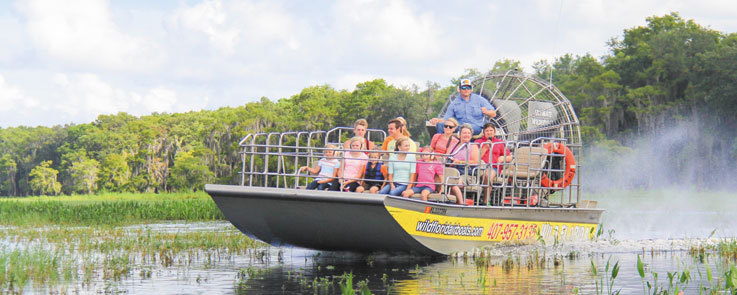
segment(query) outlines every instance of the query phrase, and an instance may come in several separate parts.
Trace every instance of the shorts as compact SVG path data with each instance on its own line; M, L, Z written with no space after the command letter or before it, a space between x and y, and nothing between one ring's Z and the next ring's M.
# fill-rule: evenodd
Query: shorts
M344 186L344 191L348 192L355 192L357 187L359 186L359 182L352 182Z
M412 189L417 195L417 193L421 193L422 191L427 190L431 192L429 193L433 193L435 192L433 188L426 186L423 186L419 187L412 187Z
M374 181L368 182L370 181L364 181L364 184L361 186L366 190L370 190L370 188L376 186L374 187L380 188L383 183L378 181Z

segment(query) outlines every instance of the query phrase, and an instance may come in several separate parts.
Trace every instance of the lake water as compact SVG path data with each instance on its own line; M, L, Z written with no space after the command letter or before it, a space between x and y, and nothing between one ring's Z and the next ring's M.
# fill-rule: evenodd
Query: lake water
M727 193L701 193L672 191L668 192L615 193L595 195L600 207L608 209L603 218L604 232L596 241L558 245L498 246L484 251L484 257L478 252L456 257L429 258L377 253L370 255L315 251L297 248L281 248L265 246L238 254L224 255L201 250L174 258L172 263L165 266L158 262L133 259L130 268L122 275L110 280L101 274L85 280L72 280L54 285L29 284L21 290L26 294L55 292L62 293L199 294L326 294L341 293L341 285L346 285L346 274L352 274L353 289L365 288L376 294L605 294L619 290L624 294L644 294L645 282L673 291L678 288L688 294L698 294L699 287L724 286L724 268L727 262L713 254L701 258L688 252L691 248L715 244L723 239L737 237L735 195ZM129 226L124 229L133 232L142 228L166 232L209 231L234 231L228 222L186 223L172 222L159 224ZM23 246L13 241L13 237L6 236L1 238L5 249ZM638 255L645 265L645 280L641 279L636 268ZM607 281L616 262L620 269L612 285ZM711 282L706 280L707 268L714 275ZM677 277L669 281L668 272Z

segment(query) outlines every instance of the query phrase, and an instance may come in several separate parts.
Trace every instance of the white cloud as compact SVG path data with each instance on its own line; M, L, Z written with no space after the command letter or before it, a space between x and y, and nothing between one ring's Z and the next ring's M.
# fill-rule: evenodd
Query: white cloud
M129 101L136 96L123 90L116 89L100 79L97 75L89 73L81 74L58 74L54 76L53 81L60 89L61 98L53 107L70 116L80 116L90 120L95 118L99 114L106 114L115 113L121 111L127 111L129 107Z
M435 57L443 53L446 48L442 28L436 24L434 13L416 11L404 1L380 1L354 0L352 1L340 1L333 9L335 21L335 32L346 41L343 45L364 52L378 51L390 59L401 59L422 60ZM349 42L355 39L360 42L356 44Z
M290 50L300 49L301 43L297 35L298 28L291 16L274 2L236 1L207 0L191 7L185 6L174 12L172 20L175 26L179 26L185 29L206 35L210 44L224 53L230 55L234 54L240 45L246 48L258 46L271 46L284 47Z
M28 110L39 106L39 101L35 98L27 95L22 92L20 88L7 84L4 77L0 74L0 112L19 111L27 112Z
M142 102L148 112L171 112L174 108L177 101L177 96L176 92L170 89L163 87L155 87L157 88L150 89L143 98Z
M113 22L107 2L102 0L57 1L50 0L33 0L18 4L19 10L27 16L27 28L31 39L41 51L74 67L81 65L88 67L118 70L146 70L159 66L165 58L164 53L148 40L127 35L119 30Z
M113 114L119 112L126 112L136 115L145 115L155 112L178 112L204 108L209 99L200 100L194 95L183 104L175 90L162 86L158 86L142 91L128 91L122 87L114 86L104 81L98 76L91 73L70 74L58 73L53 78L53 82L57 87L59 96L53 108L68 117L84 118L82 122L91 121L100 114Z

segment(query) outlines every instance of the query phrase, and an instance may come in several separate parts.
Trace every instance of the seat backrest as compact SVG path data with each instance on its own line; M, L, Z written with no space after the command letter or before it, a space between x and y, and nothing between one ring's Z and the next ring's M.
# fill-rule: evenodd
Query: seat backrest
M443 184L448 183L449 183L448 178L452 177L456 180L455 181L456 183L459 176L460 176L460 172L456 169L451 167L444 167L443 174ZM454 180L450 180L453 181L454 181Z
M504 166L504 168L501 174L507 177L512 177L516 175L517 178L533 178L538 177L545 161L547 151L541 147L520 147L515 151L513 163Z

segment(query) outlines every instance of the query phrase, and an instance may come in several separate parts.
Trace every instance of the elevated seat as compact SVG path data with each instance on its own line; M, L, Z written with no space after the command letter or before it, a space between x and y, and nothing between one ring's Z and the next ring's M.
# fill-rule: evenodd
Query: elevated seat
M538 178L545 163L547 151L541 147L520 147L515 152L515 156L513 162L504 165L501 173L495 178L494 183L503 183L508 178L515 178L521 180L529 180Z

